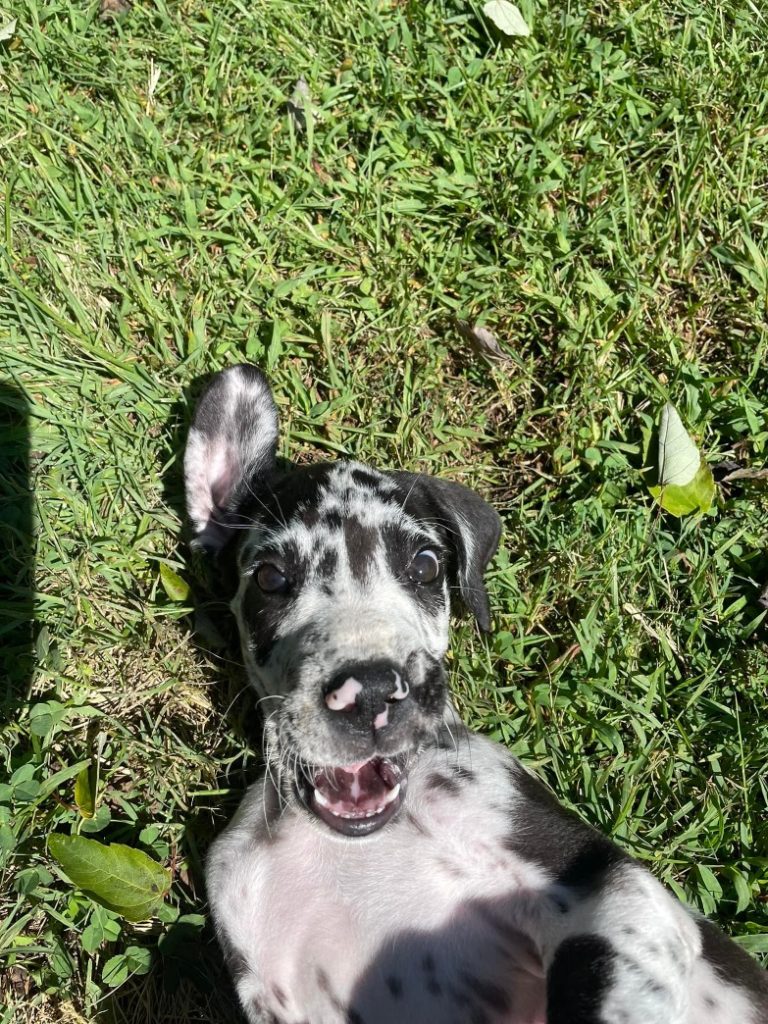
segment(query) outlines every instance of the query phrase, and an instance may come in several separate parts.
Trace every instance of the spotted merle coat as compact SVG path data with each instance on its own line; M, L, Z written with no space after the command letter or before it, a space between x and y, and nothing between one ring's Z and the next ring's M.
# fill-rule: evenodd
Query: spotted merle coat
M768 1023L768 984L758 965L712 925L683 908L646 870L567 810L501 746L455 728L444 671L451 597L461 601L485 630L491 626L483 573L499 542L499 517L480 497L462 486L417 474L378 471L349 461L276 472L277 415L269 389L258 369L243 365L216 375L198 405L185 456L188 509L198 544L214 555L229 551L236 559L239 583L233 603L250 680L265 700L268 770L211 851L207 876L212 913L247 1016L252 1024L753 1024Z

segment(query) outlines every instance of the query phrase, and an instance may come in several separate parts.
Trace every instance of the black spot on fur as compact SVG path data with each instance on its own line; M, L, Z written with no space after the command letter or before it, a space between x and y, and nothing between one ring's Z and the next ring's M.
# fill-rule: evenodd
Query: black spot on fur
M364 1018L359 1012L354 1009L350 1008L347 1012L346 1017L347 1024L365 1024Z
M328 546L323 551L318 561L316 571L318 576L322 579L327 579L333 576L336 572L338 560L338 554L335 548Z
M768 1008L768 973L761 969L753 958L708 920L698 919L698 926L702 942L702 956L710 965L720 979L729 984L740 986L751 996L756 1006L765 1012Z
M318 985L321 991L325 993L334 1009L340 1013L344 1013L345 1009L344 1005L334 992L331 985L330 980L326 972L321 968L317 968L315 973Z
M427 779L427 784L428 788L443 791L452 796L457 796L461 790L459 783L455 779L438 772L432 772Z
M436 996L441 995L442 991L442 987L435 977L430 977L427 981L427 990L431 995Z
M381 491L382 480L380 476L367 468L356 467L351 470L351 475L354 481L364 487L377 493Z
M400 999L403 994L403 982L398 976L390 975L385 980L386 985L390 993L394 999Z
M323 520L324 523L329 530L341 530L344 522L343 516L338 511L330 510L324 513Z
M547 1024L594 1024L601 1019L601 1008L614 975L615 954L609 942L597 935L584 935L566 939L557 949L547 977Z
M355 517L346 517L343 524L344 537L347 550L350 572L355 579L362 581L367 579L374 564L380 536L377 530L363 525Z
M557 893L549 893L548 897L550 901L561 914L565 914L570 912L571 906L567 900Z
M422 959L422 968L425 972L430 973L434 973L436 969L436 966L434 958L431 954L427 953Z
M455 765L452 769L454 776L464 782L469 783L473 783L476 779L476 775L474 771L462 765Z
M280 1006L285 1009L287 1005L287 997L281 987L277 985L272 985L272 993Z
M677 943L668 940L664 942L664 951L669 963L674 964L678 962L680 957L680 950Z
M233 981L237 985L249 972L249 967L247 959L244 955L227 944L224 947L224 956Z

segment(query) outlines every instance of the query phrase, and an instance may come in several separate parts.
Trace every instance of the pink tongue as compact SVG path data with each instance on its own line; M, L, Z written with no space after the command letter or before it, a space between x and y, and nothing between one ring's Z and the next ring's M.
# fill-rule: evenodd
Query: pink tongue
M371 761L363 764L339 768L318 774L315 779L315 788L320 791L329 803L331 810L335 813L357 813L375 809L382 805L390 790Z

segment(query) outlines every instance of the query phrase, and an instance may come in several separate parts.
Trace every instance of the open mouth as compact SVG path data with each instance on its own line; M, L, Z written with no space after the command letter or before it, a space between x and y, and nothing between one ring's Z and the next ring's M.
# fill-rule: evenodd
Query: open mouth
M375 757L366 761L338 767L317 769L311 776L311 782L303 780L303 801L309 810L335 831L347 836L362 836L371 834L392 819L401 806L407 781L403 757L397 758Z

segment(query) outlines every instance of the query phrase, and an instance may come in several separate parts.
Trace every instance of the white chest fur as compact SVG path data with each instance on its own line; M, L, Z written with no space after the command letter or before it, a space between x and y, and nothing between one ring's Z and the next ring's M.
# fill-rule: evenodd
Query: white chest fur
M544 871L503 847L510 825L509 796L500 777L500 747L474 742L471 750L462 750L461 763L472 776L472 785L455 773L460 764L455 754L437 750L422 758L410 776L407 803L397 820L367 839L342 839L301 812L287 811L273 830L273 839L265 835L262 785L253 788L232 825L214 847L209 864L209 890L217 921L227 943L254 968L243 971L237 987L245 1005L262 1006L285 1022L414 1021L512 1021L516 1024L543 1024L543 973L540 954L526 934L532 906L539 915L547 910L542 895L551 880Z

